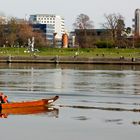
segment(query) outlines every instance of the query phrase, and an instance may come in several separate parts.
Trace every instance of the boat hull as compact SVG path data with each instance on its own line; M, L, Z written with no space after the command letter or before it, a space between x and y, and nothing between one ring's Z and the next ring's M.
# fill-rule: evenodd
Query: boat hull
M43 106L47 106L51 104L59 98L59 96L56 96L48 99L44 99L32 101L27 101L19 102L15 102L5 103L0 105L1 109L6 109L15 108L19 108L32 107Z

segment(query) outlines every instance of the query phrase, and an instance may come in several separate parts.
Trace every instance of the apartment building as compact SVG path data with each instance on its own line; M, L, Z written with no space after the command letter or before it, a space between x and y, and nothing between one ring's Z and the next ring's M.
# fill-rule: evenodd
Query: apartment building
M58 39L62 40L60 39L62 39L62 35L65 33L65 29L64 18L61 17L61 16L53 14L37 14L33 15L30 15L29 20L30 23L35 24L46 24L47 26L51 26L53 30L53 32L51 32L52 34L56 33L56 34L55 38Z

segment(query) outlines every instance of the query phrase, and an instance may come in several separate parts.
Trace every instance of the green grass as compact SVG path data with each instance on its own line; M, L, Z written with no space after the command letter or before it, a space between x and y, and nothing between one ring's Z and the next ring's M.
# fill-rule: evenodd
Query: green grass
M35 55L42 56L76 56L74 55L78 54L78 56L87 57L93 57L98 58L102 57L113 58L117 58L122 56L126 58L132 58L130 57L140 58L140 49L109 49L110 48L106 49L89 48L84 49L80 48L69 48L65 49L61 48L42 48L38 50L41 52L35 52ZM8 55L15 56L30 56L34 53L25 53L26 48L0 48L0 56L10 56Z

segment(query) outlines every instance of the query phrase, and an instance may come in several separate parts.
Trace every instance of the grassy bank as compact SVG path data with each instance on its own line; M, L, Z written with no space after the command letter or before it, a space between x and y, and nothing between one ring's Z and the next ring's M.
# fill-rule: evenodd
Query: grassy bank
M26 48L0 48L0 55L3 56L29 56L33 55L42 56L74 56L76 55L84 57L90 57L99 58L97 57L116 58L121 57L130 58L134 57L136 58L140 58L140 49L108 49L86 48L88 49L70 48L65 49L59 48L43 48L39 49L39 52L35 52L33 53L27 52Z

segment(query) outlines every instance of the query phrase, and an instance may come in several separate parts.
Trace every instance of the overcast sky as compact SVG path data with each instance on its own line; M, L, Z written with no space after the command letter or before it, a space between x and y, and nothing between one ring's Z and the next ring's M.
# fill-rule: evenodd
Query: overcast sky
M70 30L72 30L72 24L74 23L77 16L82 13L88 15L93 22L94 24L94 28L100 28L101 23L105 23L104 14L119 13L125 18L125 21L126 25L131 27L133 22L132 23L132 18L134 18L134 13L135 9L140 8L140 0L0 0L0 12L4 14L6 16L10 16L14 17L25 18L25 15L36 14L55 14L60 15L65 18L65 23L66 27Z

